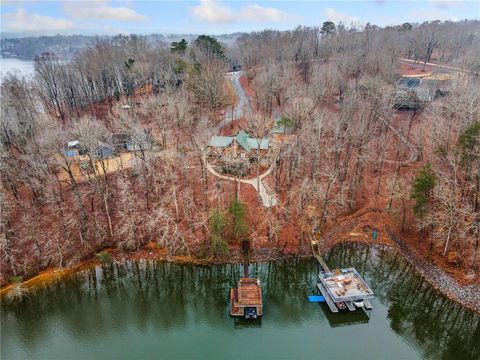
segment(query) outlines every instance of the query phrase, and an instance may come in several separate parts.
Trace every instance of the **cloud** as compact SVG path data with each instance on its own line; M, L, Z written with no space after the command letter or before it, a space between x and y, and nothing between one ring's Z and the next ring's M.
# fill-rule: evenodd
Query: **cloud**
M199 5L192 9L192 13L194 17L201 21L205 22L214 23L233 23L236 19L231 9L220 4L214 0L201 0Z
M196 19L204 22L215 23L233 23L239 21L263 23L282 22L300 19L300 17L295 15L289 14L278 9L270 7L264 7L255 4L242 7L238 12L235 12L230 8L221 4L215 0L200 0L200 4L192 9L192 13Z
M328 8L324 10L324 15L326 19L327 20L331 21L337 24L337 23L341 22L344 24L358 23L362 23L366 22L364 21L359 18L355 16L351 16L351 15L339 12L332 8Z
M431 9L420 9L418 10L413 10L409 12L409 16L419 22L440 20L445 21L445 20L458 21L460 18L453 16L447 11Z
M430 0L430 2L438 7L442 8L455 7L462 7L464 4L465 3L461 0Z
M55 18L37 14L29 14L23 9L19 9L13 13L6 13L2 15L2 31L19 31L23 32L44 31L61 31L71 29L75 26L73 23L64 19Z
M301 18L287 13L277 9L269 7L264 7L257 5L249 5L241 9L240 14L240 18L245 21L260 22L283 22L293 20Z
M112 6L108 5L108 0L92 0L88 1L71 1L65 2L63 7L65 12L72 18L81 18L120 21L133 21L135 22L148 20L148 17L139 13L132 9L124 6Z

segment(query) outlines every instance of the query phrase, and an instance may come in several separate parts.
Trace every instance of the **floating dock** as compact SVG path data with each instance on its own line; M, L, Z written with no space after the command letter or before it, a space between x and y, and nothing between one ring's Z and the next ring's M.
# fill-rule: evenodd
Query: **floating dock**
M347 309L354 312L357 308L363 308L369 310L373 308L370 301L374 296L373 292L371 289L355 268L347 268L331 270L325 262L322 257L318 247L318 243L312 237L311 242L312 252L323 270L318 273L319 281L317 284L318 289L332 313L336 313L340 310Z
M238 287L230 289L230 316L236 316L243 317L246 319L255 319L263 315L263 306L261 285L259 279L253 278L241 278L238 283Z
M319 276L321 286L321 292L324 297L329 297L338 307L339 303L343 303L350 311L354 311L358 307L372 307L368 300L374 297L373 292L355 268L344 268L342 269L337 269L330 272L320 271ZM365 299L369 303L365 306Z

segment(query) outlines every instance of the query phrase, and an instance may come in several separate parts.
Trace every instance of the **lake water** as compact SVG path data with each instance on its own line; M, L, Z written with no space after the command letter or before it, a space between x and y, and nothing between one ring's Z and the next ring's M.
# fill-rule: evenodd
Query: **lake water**
M480 359L480 316L446 299L431 288L400 255L382 248L349 244L336 247L325 257L331 266L355 266L366 279L376 294L372 310L368 316L363 312L331 314L326 306L307 302L307 296L315 293L317 265L313 260L291 260L254 264L253 271L262 281L264 300L264 315L261 320L249 322L231 318L228 314L228 290L239 278L238 265L199 267L151 262L131 262L124 265L106 265L76 274L53 284L37 289L20 303L10 304L3 302L1 313L1 359L142 358L173 359L416 359Z
M34 70L34 62L32 61L13 58L4 58L0 57L0 82L8 72L18 72L22 75L29 76L33 74Z

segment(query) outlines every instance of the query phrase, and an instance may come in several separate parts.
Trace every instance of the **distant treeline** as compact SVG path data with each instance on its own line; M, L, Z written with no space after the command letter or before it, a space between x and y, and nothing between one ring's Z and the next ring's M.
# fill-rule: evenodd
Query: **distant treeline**
M19 38L4 38L0 39L0 52L3 57L15 57L32 60L43 53L53 53L58 57L62 59L70 59L78 52L99 42L108 40L114 43L123 43L128 36L120 35L111 36L111 35L96 36L74 35L57 35L53 36L35 36ZM198 36L193 34L171 35L152 34L152 35L141 36L148 44L153 45L162 42L168 43L184 39L190 41ZM241 34L237 34L221 35L216 37L222 42L231 43Z

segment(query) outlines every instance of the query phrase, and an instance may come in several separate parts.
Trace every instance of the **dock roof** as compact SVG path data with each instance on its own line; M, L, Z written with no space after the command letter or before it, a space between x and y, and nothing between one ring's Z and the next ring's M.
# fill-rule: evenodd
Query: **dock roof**
M353 268L348 268L344 269L337 269L330 272L325 272L321 271L319 275L320 280L328 293L335 302L363 299L373 298L373 292L357 271Z

